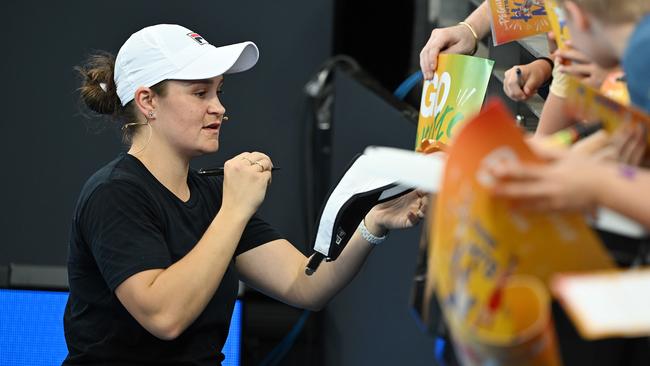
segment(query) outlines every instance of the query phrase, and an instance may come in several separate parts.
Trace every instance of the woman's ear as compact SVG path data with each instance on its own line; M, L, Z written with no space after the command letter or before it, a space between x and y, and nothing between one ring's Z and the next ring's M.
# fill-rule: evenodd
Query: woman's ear
M152 118L155 107L155 103L154 99L155 93L148 87L139 87L136 91L134 101L139 111L145 116Z
M583 8L578 5L572 1L565 1L564 6L566 11L566 15L568 19L573 25L577 29L581 31L588 32L591 26L588 15Z

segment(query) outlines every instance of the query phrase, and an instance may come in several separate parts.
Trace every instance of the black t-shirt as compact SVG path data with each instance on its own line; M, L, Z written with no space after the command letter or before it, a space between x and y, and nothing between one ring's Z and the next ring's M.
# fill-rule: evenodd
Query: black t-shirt
M203 365L218 365L224 356L220 352L225 342L238 288L238 276L232 259L215 294L202 313L177 339L166 341L157 338L147 331L127 312L113 292L127 278L144 270L166 268L186 255L201 238L221 206L223 180L215 177L203 177L190 170L188 178L191 198L186 202L181 201L157 180L136 157L122 153L118 158L99 170L85 183L76 206L72 224L68 263L70 294L64 316L64 330L69 353L63 365L91 364L122 365L146 364ZM257 246L280 238L279 234L255 215L247 225L236 250L235 256Z

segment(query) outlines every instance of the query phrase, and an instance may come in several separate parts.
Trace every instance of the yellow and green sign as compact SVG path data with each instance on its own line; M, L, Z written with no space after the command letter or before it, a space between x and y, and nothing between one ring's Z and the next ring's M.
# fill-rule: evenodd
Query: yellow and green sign
M432 80L425 80L423 87L415 149L422 150L423 143L433 141L447 145L457 129L465 120L478 112L483 102L494 61L476 57L452 54L441 54L438 59L438 67Z

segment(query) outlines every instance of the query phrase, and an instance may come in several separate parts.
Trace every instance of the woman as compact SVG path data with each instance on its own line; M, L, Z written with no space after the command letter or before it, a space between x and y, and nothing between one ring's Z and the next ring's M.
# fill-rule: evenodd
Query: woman
M177 25L157 25L137 31L122 46L115 60L108 54L96 54L79 70L84 77L80 95L89 108L99 113L112 115L122 123L130 149L94 174L84 186L74 213L68 262L70 294L64 317L65 334L69 352L64 364L213 364L224 359L221 354L236 296L239 279L271 296L294 306L317 310L353 278L376 242L381 241L389 229L410 227L422 218L426 199L416 192L373 208L367 215L339 258L323 265L310 277L303 273L308 259L255 214L271 180L272 160L261 152L244 152L226 162L223 179L202 177L188 168L191 157L218 151L221 124L225 119L225 109L218 97L223 87L223 74L248 70L257 62L257 47L250 42L216 48L196 33Z

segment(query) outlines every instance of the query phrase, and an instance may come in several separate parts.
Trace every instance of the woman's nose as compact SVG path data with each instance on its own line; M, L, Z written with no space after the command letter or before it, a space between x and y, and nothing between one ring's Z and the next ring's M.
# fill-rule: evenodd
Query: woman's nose
M214 113L222 115L225 114L225 107L223 106L218 98L213 98L209 106L208 112L210 113Z

